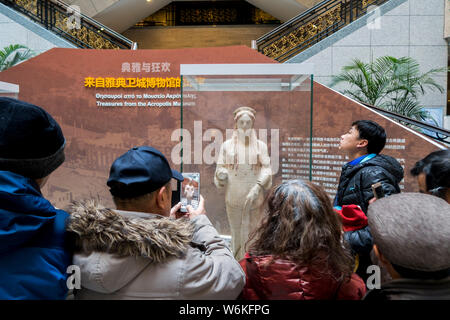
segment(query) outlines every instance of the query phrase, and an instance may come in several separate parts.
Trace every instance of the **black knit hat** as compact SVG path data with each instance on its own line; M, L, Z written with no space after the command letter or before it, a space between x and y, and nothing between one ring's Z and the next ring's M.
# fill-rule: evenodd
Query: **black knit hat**
M46 111L39 107L22 101L10 98L0 97L0 170L9 171L34 179L42 178L48 175L61 165L65 159L64 153L65 141L61 128L58 124Z

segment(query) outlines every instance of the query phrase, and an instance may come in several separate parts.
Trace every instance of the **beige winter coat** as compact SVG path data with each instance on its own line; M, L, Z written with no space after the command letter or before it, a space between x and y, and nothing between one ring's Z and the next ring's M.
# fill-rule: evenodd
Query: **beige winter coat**
M75 295L75 299L236 299L245 284L245 276L239 264L206 216L200 215L191 220L183 219L175 220L152 214L106 209L92 202L73 206L68 229L76 234L77 246L81 252L74 254L73 263L81 268L81 289Z

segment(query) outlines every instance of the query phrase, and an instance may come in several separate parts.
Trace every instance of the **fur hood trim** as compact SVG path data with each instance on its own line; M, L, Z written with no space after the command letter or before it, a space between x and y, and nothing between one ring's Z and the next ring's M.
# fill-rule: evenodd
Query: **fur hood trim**
M175 220L151 214L148 218L138 217L126 217L113 210L103 207L95 200L73 203L69 209L70 217L67 230L75 234L76 249L85 252L99 251L124 256L139 256L149 258L154 262L161 262L172 256L181 257L186 251L193 237L194 226L188 219L179 219Z

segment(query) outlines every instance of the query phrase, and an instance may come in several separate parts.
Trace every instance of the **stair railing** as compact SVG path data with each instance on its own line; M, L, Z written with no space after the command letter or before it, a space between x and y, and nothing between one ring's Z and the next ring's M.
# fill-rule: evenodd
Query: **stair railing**
M40 24L47 29L50 30L80 48L107 49L136 49L138 44L89 17L77 11L75 6L70 6L58 0L0 0L1 3L18 11L25 15L32 20Z
M297 16L293 18L256 40L258 50L265 55L278 61L283 62L296 55L315 44L371 11L373 9L389 0L327 0L321 2Z
M425 122L410 118L400 114L396 113L362 102L359 102L369 108L382 114L390 118L398 121L403 124L413 126L420 129L420 133L429 137L441 143L445 144L450 145L450 131L440 127L435 126Z

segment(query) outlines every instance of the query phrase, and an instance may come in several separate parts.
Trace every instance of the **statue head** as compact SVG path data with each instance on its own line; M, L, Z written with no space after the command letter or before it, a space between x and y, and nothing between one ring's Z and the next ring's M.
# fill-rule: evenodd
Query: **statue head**
M234 114L235 128L242 132L247 134L248 135L254 124L256 111L254 109L249 107L244 106L237 108L234 112Z
M233 114L234 115L235 127L232 138L234 151L234 158L230 164L231 168L236 169L239 164L251 164L254 170L259 170L261 166L260 156L261 152L259 148L258 140L254 126L255 117L256 111L252 108L245 106L243 106L236 109Z
M236 109L233 114L235 123L238 124L240 119L245 116L246 119L251 119L251 126L253 126L253 123L255 119L256 111L252 108L245 106L243 106Z

